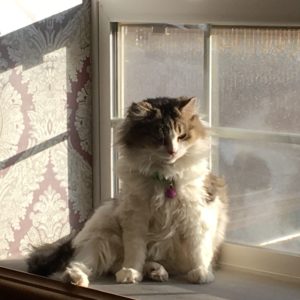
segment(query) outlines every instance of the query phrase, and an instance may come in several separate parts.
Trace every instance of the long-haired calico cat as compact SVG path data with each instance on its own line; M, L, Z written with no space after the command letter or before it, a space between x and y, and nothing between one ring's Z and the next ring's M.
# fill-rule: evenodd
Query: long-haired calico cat
M166 281L170 273L185 275L188 281L194 283L205 283L213 280L212 265L216 253L223 239L227 220L227 198L223 181L212 174L208 168L207 158L209 153L209 145L204 128L198 116L194 98L156 98L133 103L128 110L127 116L119 132L120 159L118 172L122 183L120 198L99 207L76 236L63 239L55 243L37 248L28 258L29 272L47 276L51 275L67 282L82 286L88 286L90 280L105 273L114 273L118 283L137 283L145 277L159 281Z

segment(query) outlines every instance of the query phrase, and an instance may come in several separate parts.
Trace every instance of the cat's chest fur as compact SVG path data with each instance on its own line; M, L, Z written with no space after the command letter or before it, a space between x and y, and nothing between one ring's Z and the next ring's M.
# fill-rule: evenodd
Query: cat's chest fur
M151 199L150 208L151 213L149 225L149 233L151 236L156 235L157 239L163 239L165 235L169 237L177 235L184 237L194 230L191 230L196 227L201 231L204 230L210 226L207 216L211 207L208 206L205 200L206 194L203 177L200 177L188 183L185 182L181 183L180 181L175 184L177 195L173 198L169 198L165 196L165 190L163 187L159 187L160 192L158 193Z
M211 208L207 206L205 199L207 195L206 192L204 182L209 173L207 166L207 161L203 160L188 168L180 170L180 172L176 172L176 169L163 169L159 170L161 176L165 176L168 180L158 180L150 174L138 174L135 172L126 172L122 175L124 183L122 192L124 201L131 202L138 202L136 209L148 210L148 218L149 222L148 239L154 241L163 240L178 235L185 237L194 226L204 230L210 226L207 216ZM176 196L171 198L166 196L166 190L171 181L176 191Z

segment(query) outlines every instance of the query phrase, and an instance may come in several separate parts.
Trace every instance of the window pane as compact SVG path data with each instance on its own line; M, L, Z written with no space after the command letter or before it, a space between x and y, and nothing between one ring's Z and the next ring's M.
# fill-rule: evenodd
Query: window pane
M300 253L300 187L299 183L300 171L300 146L298 145L250 142L220 139L219 144L219 168L220 174L224 175L228 184L230 199L230 222L227 234L227 240L247 244L260 246L292 252Z
M219 110L215 115L214 124L221 126L236 127L271 131L290 132L298 133L300 129L300 107L299 103L300 87L300 29L283 29L235 28L214 28L211 32L212 36L213 82L214 107L218 106Z
M119 28L119 83L119 98L122 112L128 105L134 101L139 101L146 98L162 96L178 97L179 96L196 96L203 101L203 94L204 36L203 26L188 26L144 25L120 25Z

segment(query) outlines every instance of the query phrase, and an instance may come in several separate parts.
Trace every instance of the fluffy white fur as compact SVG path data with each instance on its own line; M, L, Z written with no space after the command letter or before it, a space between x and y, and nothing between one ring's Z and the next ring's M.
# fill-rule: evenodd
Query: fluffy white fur
M227 205L225 199L221 198L222 191L218 191L214 200L207 203L207 192L204 185L205 179L210 173L207 162L209 150L209 144L207 139L199 138L195 143L183 145L178 153L182 153L171 163L161 163L161 152L148 151L142 148L134 151L125 148L121 149L121 158L119 162L119 175L122 181L122 190L119 200L106 203L97 209L91 219L87 221L83 229L73 240L73 245L76 249L75 255L65 272L61 275L63 280L82 286L87 286L90 280L105 273L111 272L116 275L116 281L122 283L133 283L140 282L146 276L154 280L163 281L168 279L169 274L178 274L185 275L188 281L194 283L203 283L212 281L214 277L212 270L212 261L215 253L223 239L227 220L226 213ZM177 197L173 199L164 198L165 188L162 183L152 178L156 171L166 178L175 179L176 185Z

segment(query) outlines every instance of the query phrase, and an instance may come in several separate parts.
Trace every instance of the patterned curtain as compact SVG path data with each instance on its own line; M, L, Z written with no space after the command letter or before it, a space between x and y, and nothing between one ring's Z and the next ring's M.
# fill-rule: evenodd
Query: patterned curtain
M0 38L0 208L0 259L16 258L26 254L31 247L46 242L51 242L67 234L74 228L79 228L88 216L92 208L92 167L91 138L91 74L90 33L90 2L84 0L83 4L42 21L16 31Z

